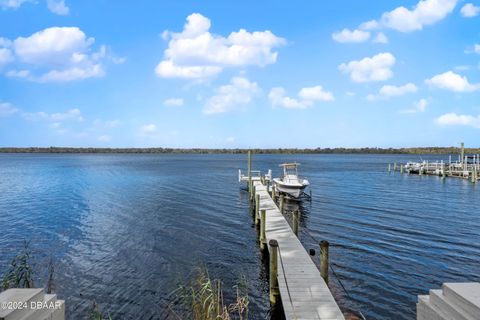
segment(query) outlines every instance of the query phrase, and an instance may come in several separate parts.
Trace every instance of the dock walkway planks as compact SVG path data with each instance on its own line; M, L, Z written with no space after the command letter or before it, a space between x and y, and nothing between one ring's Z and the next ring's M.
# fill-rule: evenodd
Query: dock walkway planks
M267 242L272 239L277 240L279 245L278 264L278 280L281 297L286 319L298 320L315 319L322 320L345 319L325 282L321 276L319 271L299 240L290 227L288 223L270 196L266 186L262 185L260 181L254 181L255 189L255 193L259 195L260 199L260 210L266 209L266 222L265 226Z

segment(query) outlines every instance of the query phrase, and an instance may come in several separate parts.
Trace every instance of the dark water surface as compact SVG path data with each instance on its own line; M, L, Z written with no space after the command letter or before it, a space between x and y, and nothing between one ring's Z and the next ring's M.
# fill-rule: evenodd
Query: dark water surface
M29 240L34 251L37 286L44 285L49 257L53 256L56 270L56 291L66 302L68 319L87 318L93 299L116 319L161 319L165 317L170 292L193 278L198 267L206 266L210 274L223 280L225 290L230 292L242 276L246 277L249 288L252 319L269 319L268 284L248 206L247 194L239 190L236 170L246 167L246 155L26 155L0 154L0 274L4 273L10 260L19 250L24 239ZM382 155L259 155L254 157L254 168L264 170L271 168L279 175L278 163L295 160L302 163L301 173L311 181L313 201L302 205L301 240L307 248L317 248L316 240L325 239L331 242L331 262L351 296L349 300L331 274L332 290L342 306L359 309L370 319L415 319L416 294L427 294L429 288L438 288L442 282L480 281L480 197L475 185L460 179L402 175L386 172L387 162L417 160L418 156ZM440 159L440 156L423 156L424 159Z

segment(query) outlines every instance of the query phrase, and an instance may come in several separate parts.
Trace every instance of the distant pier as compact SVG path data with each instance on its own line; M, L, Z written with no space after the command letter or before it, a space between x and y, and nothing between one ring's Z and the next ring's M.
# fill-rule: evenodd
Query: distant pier
M470 155L465 155L463 142L461 144L461 149L457 159L452 161L452 156L450 156L448 162L442 160L438 161L407 162L406 164L396 164L398 163L388 164L388 171L398 171L402 173L425 175L433 175L440 176L444 178L449 177L456 177L470 180L473 184L480 180L480 154Z

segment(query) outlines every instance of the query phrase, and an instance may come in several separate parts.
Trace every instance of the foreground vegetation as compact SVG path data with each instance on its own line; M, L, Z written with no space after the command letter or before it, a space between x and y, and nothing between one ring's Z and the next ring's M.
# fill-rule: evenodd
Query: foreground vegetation
M83 148L61 147L50 147L44 148L32 147L22 148L4 147L0 149L0 153L122 153L145 154L239 154L247 153L248 149L216 149L194 148ZM252 149L255 154L459 154L459 147L415 147L413 148L309 148L304 149L290 148ZM466 148L464 152L472 154L480 154L480 148Z
M201 271L196 278L191 284L186 286L182 285L174 293L172 302L167 306L168 314L168 319L216 320L226 320L237 319L241 320L248 319L248 306L249 302L248 297L246 281L243 279L240 284L234 287L235 293L235 299L232 303L227 303L224 298L224 293L221 280L215 279L211 279L207 271Z

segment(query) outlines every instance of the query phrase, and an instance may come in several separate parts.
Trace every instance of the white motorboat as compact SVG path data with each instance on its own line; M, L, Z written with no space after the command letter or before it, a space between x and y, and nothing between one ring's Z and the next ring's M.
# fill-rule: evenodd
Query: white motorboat
M296 198L300 197L302 194L304 189L309 185L309 181L306 179L298 177L298 171L297 169L300 164L295 162L296 163L285 163L278 166L283 167L283 178L274 178L273 180L275 187L277 191L282 192Z

